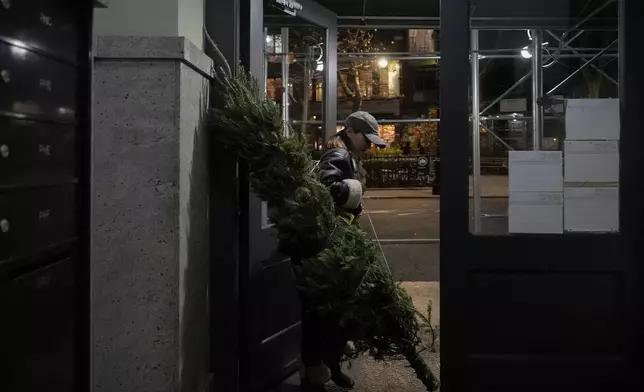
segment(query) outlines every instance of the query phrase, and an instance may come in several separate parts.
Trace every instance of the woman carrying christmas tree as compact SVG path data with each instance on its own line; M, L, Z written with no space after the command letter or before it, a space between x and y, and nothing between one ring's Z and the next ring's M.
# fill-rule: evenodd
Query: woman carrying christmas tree
M325 150L319 164L321 182L329 188L338 209L352 223L362 212L362 197L364 192L365 172L360 163L361 156L371 148L372 143L379 147L385 147L386 143L379 137L377 120L364 110L353 113L347 118L343 129L327 141ZM350 377L342 372L340 363L348 342L347 333L338 325L330 325L328 321L324 323L315 316L315 312L307 311L307 303L303 301L304 312L303 323L302 361L305 367L303 385L303 391L324 391L324 384L330 379L338 386L349 389L353 387L354 382Z

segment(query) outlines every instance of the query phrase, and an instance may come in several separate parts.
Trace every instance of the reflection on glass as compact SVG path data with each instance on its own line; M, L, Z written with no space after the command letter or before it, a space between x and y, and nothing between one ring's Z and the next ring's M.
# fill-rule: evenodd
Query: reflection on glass
M543 29L526 29L519 18L512 21L514 30L495 31L482 29L478 33L478 57L479 72L470 79L480 87L473 98L479 103L480 125L472 125L471 151L480 150L480 176L471 177L471 186L481 186L480 210L475 211L476 203L470 202L471 223L478 213L481 218L481 229L475 234L536 234L578 232L618 232L619 155L618 70L617 25L595 30L595 6L590 5L584 9L575 11L559 28ZM490 8L478 7L472 16L484 19L497 17ZM602 5L602 17L617 18L617 4ZM541 18L555 17L543 9Z

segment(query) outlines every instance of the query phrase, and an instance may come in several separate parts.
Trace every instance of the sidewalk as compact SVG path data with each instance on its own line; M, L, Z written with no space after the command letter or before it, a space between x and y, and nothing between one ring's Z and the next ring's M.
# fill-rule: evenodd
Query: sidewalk
M416 199L439 198L439 195L432 195L432 188L386 188L384 189L370 189L365 192L364 199ZM489 198L503 198L508 197L508 177L499 175L481 176L481 182L482 196ZM470 198L473 194L471 184L471 176L470 179Z

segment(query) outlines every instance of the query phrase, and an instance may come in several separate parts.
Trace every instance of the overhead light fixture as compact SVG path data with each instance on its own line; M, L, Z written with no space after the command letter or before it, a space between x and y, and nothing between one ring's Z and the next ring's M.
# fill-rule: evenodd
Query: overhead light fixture
M532 57L532 53L529 50L528 45L521 50L521 56L526 59L528 59Z
M378 65L380 68L384 68L388 66L388 60L384 58L382 58L378 60Z
M521 49L521 56L526 59L530 59L532 56L531 49L527 46L526 46ZM549 42L545 42L543 43L542 44L542 48L547 48L547 47L549 44Z

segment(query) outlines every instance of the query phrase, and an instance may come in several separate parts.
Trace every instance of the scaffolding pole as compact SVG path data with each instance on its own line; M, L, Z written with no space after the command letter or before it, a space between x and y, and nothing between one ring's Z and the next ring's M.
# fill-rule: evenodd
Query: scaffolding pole
M541 148L543 137L543 108L540 104L540 101L543 95L543 67L542 32L539 30L532 30L532 117L533 150L537 151L542 149Z
M380 125L414 124L427 123L440 122L440 119L436 118L430 119L401 119L381 120L377 120ZM519 120L517 121L531 120L532 116L512 115L492 115L488 116L480 116L479 121L496 121ZM317 120L302 121L300 120L293 120L289 122L294 125L299 125L303 124L310 125L323 125L323 121ZM346 120L338 120L335 122L339 125L344 124Z
M301 134L306 136L306 129L307 125L303 122L308 120L309 113L309 104L311 92L311 79L312 81L311 69L313 56L312 53L313 49L309 46L307 47L308 55L304 64L304 84L303 88L302 109L302 119Z
M503 93L492 102L485 107L480 113L482 115L507 96L526 81L532 74L532 70L522 77Z
M281 59L282 83L283 88L282 95L282 112L283 124L285 136L290 136L289 109L290 100L289 99L290 95L289 78L290 80L289 71L289 56L282 56ZM284 26L281 30L282 50L286 50L288 53L289 43L289 28Z
M427 60L441 60L441 54L421 55L415 55L399 56L401 55L388 56L383 54L375 55L365 54L359 55L353 55L339 54L338 61L350 61L363 60L361 61L375 60L379 58L385 58L388 60L408 61ZM552 57L559 59L581 59L592 58L598 55L595 53L582 53L578 54L560 54ZM515 54L500 54L480 55L480 59L523 59L523 56L519 53ZM601 53L601 57L618 57L618 53L605 53L605 51ZM521 50L517 50L518 53Z
M472 144L473 148L472 155L473 198L473 233L478 235L481 231L481 218L482 214L481 207L481 182L480 163L481 159L480 154L480 112L479 101L480 103L479 57L477 53L479 49L479 31L474 29L471 32L471 74L472 108Z
M600 52L598 53L576 70L545 94L549 96L554 93L554 92L565 84L577 74L582 71L587 67L592 64L593 61L600 57L614 45L618 42L618 38L610 44Z
M268 36L268 28L264 28L264 66L263 70L264 76L264 94L266 95L268 91L268 71L269 61L268 44L267 40Z
M617 86L618 86L618 82L613 78L594 64L591 63L589 66L596 70L600 74L608 80ZM580 54L578 49L569 47L566 43L563 43L564 48L569 50L575 54ZM562 43L561 39L549 30L546 30L546 32L561 44ZM581 59L584 64L591 62L590 60Z

